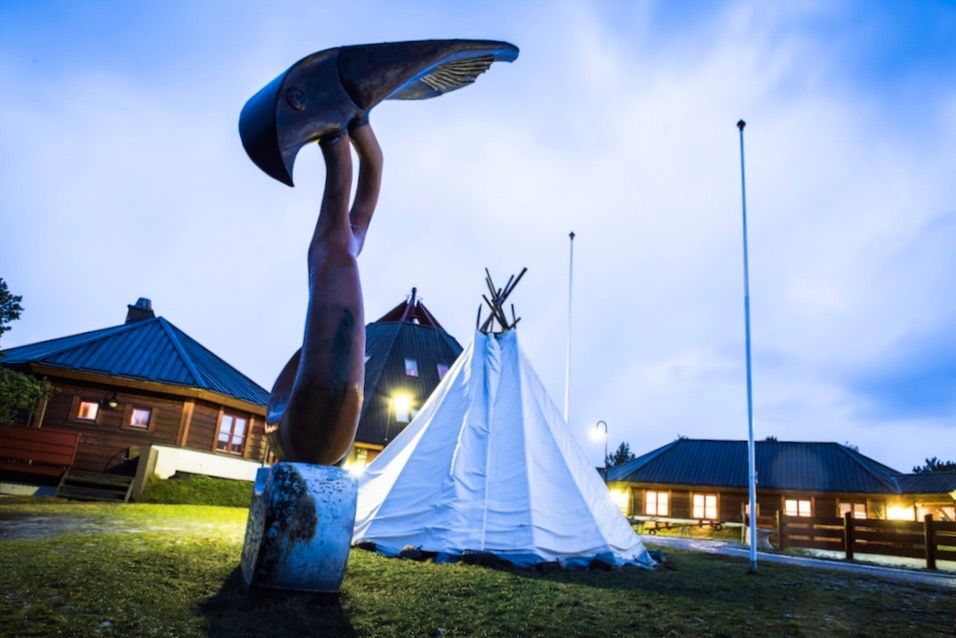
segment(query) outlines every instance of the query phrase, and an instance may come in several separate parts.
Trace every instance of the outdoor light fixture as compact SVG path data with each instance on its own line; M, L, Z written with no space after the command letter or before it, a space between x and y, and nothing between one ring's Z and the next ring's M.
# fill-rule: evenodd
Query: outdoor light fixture
M119 403L114 392L100 402L102 406L112 410L119 408Z
M391 398L392 407L396 412L405 411L411 411L412 397L405 393L396 393Z
M362 461L357 459L347 461L343 464L342 468L348 472L351 476L357 477L361 476L364 472L366 468L366 464Z
M620 489L609 490L610 498L615 505L622 513L626 515L628 514L629 498L628 492Z
M403 423L407 423L411 421L412 417L412 408L414 401L414 397L407 392L397 391L388 398L388 403L390 415L386 420L386 435L385 440L386 445L390 439L391 416L393 415L396 422Z
M606 422L600 419L595 425L591 435L595 438L603 437L604 443L604 468L603 473L604 477L604 481L607 485L608 479L608 427ZM603 433L601 429L603 426Z

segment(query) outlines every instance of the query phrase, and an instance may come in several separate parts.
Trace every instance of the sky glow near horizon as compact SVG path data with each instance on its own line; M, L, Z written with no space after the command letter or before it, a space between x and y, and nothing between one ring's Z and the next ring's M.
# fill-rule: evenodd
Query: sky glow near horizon
M639 454L682 436L736 439L746 438L738 118L746 119L756 438L848 442L880 461L905 472L928 456L956 459L956 8L940 3L630 3L319 3L7 3L0 6L0 275L24 301L25 313L0 344L5 348L120 323L137 296L150 297L156 311L267 388L300 341L306 298L304 261L325 174L317 148L305 147L297 159L294 190L266 177L245 157L235 128L240 108L254 92L306 53L341 44L440 37L504 38L522 48L515 64L497 64L468 89L425 102L385 102L371 114L387 160L382 196L360 263L368 322L383 314L416 287L430 310L464 346L471 340L486 265L502 281L525 265L530 270L514 295L524 349L559 407L563 402L568 231L576 232L572 429L597 466L603 449L584 430L600 418L608 422L611 449L624 439Z

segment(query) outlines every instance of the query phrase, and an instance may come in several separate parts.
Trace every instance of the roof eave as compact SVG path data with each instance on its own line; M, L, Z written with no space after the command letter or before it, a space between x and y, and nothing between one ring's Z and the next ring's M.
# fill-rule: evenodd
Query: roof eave
M264 417L266 413L266 406L211 390L181 385L128 377L45 364L31 363L29 369L34 374L115 386L203 400L246 411Z

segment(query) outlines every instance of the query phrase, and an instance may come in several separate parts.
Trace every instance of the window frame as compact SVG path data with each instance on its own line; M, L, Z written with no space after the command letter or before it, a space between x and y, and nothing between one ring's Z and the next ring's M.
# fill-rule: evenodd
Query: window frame
M785 495L783 511L785 516L804 518L812 518L814 514L814 506L812 497L801 498L799 497L786 497ZM795 508L796 514L791 514L787 504L791 502L795 503L796 507ZM808 503L808 508L807 513L803 513L801 505L803 503Z
M671 494L670 490L654 489L645 489L644 498L644 514L650 516L670 516L671 506ZM651 494L655 495L654 500L654 512L650 512ZM661 496L663 496L664 504L663 513L661 510Z
M104 410L102 400L92 399L78 395L74 395L72 399L68 420L73 423L84 425L96 425L101 423L102 414ZM83 403L90 403L96 405L96 413L93 419L81 418L79 415L80 408Z
M851 513L852 518L859 520L864 520L868 518L869 513L866 501L846 501L842 500L838 502L838 515L842 518L845 514L847 512ZM862 506L862 516L858 516L859 513L857 508Z
M96 423L98 419L101 406L99 402L93 401L79 400L77 410L75 416L76 419L83 422L89 422ZM92 406L93 412L91 417L86 417L82 415L83 407L86 405Z
M412 378L420 378L420 374L418 366L418 361L413 358L404 358L405 368L405 376ZM409 374L411 370L414 374Z
M228 412L224 409L220 408L219 414L213 440L213 451L217 453L228 455L232 457L245 458L252 427L252 420L248 414L237 412ZM235 426L238 419L245 420L245 428L243 432L243 438L238 452L233 451L233 439L235 435ZM227 417L232 418L232 423L226 443L226 449L221 449L219 446L223 423Z
M450 370L450 366L443 363L437 363L436 366L436 373L437 371L439 381L442 381L449 371Z
M133 403L127 403L124 409L123 419L121 425L122 429L139 432L148 432L153 430L157 415L157 411L156 407ZM132 418L136 410L145 410L149 411L149 418L146 426L134 425L132 422Z
M692 492L690 501L692 518L696 520L711 521L715 521L719 520L720 508L720 496L719 492ZM695 501L698 496L703 497L703 516L698 516L697 505ZM708 512L707 497L713 497L714 502L713 509L713 517L707 516Z

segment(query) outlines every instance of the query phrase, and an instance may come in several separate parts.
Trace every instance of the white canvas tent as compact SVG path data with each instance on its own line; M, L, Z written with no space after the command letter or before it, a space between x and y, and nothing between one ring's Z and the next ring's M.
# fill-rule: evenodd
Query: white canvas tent
M453 560L467 552L490 553L522 567L555 560L565 567L585 566L595 559L618 566L627 564L648 567L655 565L638 537L612 501L606 487L592 464L588 461L518 345L517 332L509 330L497 335L477 331L474 342L465 350L415 418L373 462L361 478L353 543L372 541L383 554L394 555L407 545L438 554L437 560Z

